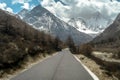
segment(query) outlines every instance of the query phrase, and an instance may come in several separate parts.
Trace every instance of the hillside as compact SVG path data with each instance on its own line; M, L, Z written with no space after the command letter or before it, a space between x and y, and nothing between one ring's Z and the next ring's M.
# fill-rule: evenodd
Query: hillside
M119 55L120 49L120 14L119 14L116 19L113 23L114 24L112 24L102 33L94 39L93 40L91 43L93 44L95 48L99 49L102 48L101 50L105 50L110 52L117 53L119 56L120 54Z
M41 31L36 30L31 26L27 24L21 20L16 18L15 16L11 16L8 12L1 10L0 11L0 69L8 67L13 67L11 66L16 65L27 56L28 56L28 55L32 57L38 54L42 54L46 53L49 54L55 51L57 51L61 49L62 42L57 38L54 38L49 35L48 35L43 32L39 32Z

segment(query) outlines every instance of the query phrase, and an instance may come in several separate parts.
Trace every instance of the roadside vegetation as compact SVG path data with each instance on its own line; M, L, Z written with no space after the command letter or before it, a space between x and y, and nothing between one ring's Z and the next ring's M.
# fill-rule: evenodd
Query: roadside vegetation
M91 42L91 44L94 50L95 51L104 52L102 53L107 52L109 55L109 53L113 53L112 54L111 58L115 60L118 60L119 62L111 61L113 62L109 61L106 61L101 59L94 56L93 55L93 59L99 64L102 65L103 69L107 70L108 71L107 74L112 75L113 75L118 78L118 80L120 79L120 42L120 38L113 38L115 39L111 38L109 39L100 41L95 43L93 42Z
M0 11L0 77L2 77L2 76L6 71L8 74L11 69L16 69L20 68L26 59L26 58L30 57L34 59L35 58L39 55L42 55L44 57L47 55L51 55L53 53L57 51L60 51L64 46L63 42L57 37L50 36L49 34L45 34L44 32L41 32L33 28L32 27L21 20L16 18L15 16L12 16L5 12L1 10Z
M93 45L94 50L105 52L110 52L114 53L114 54L113 58L120 59L120 38L117 37L117 38L112 39L114 38L110 38L106 40L102 40L98 42L91 42L92 47Z
M114 62L103 60L102 59L102 58L97 57L91 53L94 51L106 52L106 50L105 49L100 47L100 45L101 45L104 47L105 47L105 45L103 46L102 44L97 45L96 45L89 43L83 44L79 46L76 46L73 41L71 37L68 37L67 44L70 49L71 52L76 55L83 55L93 60L99 65L100 65L100 69L105 71L106 72L102 74L105 74L110 77L111 77L111 78L115 76L116 77L119 79L120 79L120 63L118 62ZM120 50L118 49L113 48L116 50L116 54L111 57L117 59L119 60L119 56ZM108 52L112 52L109 50L113 50L110 48L106 48L110 51ZM83 59L85 58L80 58ZM90 63L89 65L91 65ZM114 80L114 78L112 79Z
M69 36L66 41L66 45L69 47L70 51L74 54L82 54L90 57L93 50L92 46L89 44L76 45L73 40L71 36Z

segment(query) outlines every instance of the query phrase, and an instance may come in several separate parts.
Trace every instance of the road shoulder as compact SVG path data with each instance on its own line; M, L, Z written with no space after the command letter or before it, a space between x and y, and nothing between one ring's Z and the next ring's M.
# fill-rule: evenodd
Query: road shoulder
M80 61L94 73L99 79L100 80L116 80L111 76L107 75L105 70L101 69L101 66L99 65L93 60L83 55L79 54L80 55L75 55L79 60L80 58Z

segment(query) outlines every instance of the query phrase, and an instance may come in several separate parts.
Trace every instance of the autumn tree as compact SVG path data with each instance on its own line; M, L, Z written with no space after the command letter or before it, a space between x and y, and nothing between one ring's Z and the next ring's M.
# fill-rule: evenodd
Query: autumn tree
M55 36L54 44L54 48L59 51L60 49L61 51L61 46L62 42L60 40L58 36L56 38Z
M76 47L73 40L71 36L68 36L67 40L66 38L66 43L68 47L69 47L71 52L75 54L76 52Z

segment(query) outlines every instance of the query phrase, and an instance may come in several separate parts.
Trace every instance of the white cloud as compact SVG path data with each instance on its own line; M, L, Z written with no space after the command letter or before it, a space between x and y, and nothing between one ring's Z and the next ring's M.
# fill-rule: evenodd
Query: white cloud
M1 9L5 9L6 5L7 7L6 3L0 3L0 7Z
M24 3L21 7L21 8L28 9L29 10L30 8L30 10L34 8L36 6L34 4L30 5L29 3Z
M17 4L18 3L22 4L27 3L33 1L31 0L13 0L12 3L13 4Z
M30 4L30 9L32 9L37 5L32 4L31 6Z
M41 5L47 9L55 15L60 18L64 20L67 19L79 17L86 18L86 19L90 18L92 14L98 11L104 16L108 18L113 18L111 19L115 18L118 13L120 13L120 2L115 1L117 0L112 0L112 3L111 0L83 0L85 1L81 0L60 0L65 4L63 4L60 2L56 2L53 0L43 0L41 3Z
M101 2L111 2L111 0L94 0L92 1Z
M13 12L12 8L6 6L8 5L5 3L0 3L0 9L8 11L12 13L13 13Z
M13 13L13 10L12 9L8 7L7 9L6 7L6 11Z
M30 2L33 0L13 0L12 2L13 6L15 4L22 4L21 8L30 9L31 9L36 6L32 4L31 6L29 3Z
M29 9L30 5L29 7L29 3L24 3L22 7L21 5L22 8Z
M45 6L53 6L53 4L55 4L54 0L44 0L41 4Z

